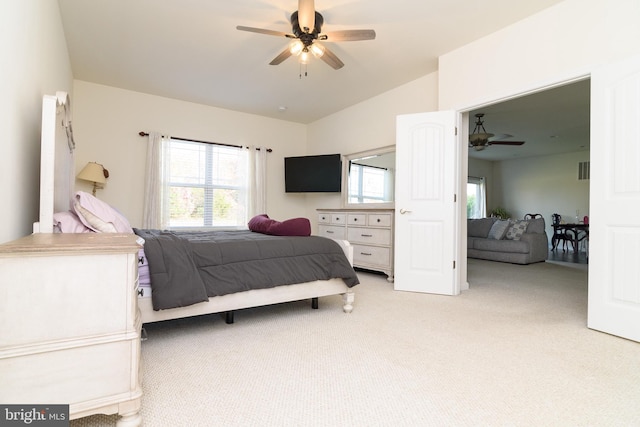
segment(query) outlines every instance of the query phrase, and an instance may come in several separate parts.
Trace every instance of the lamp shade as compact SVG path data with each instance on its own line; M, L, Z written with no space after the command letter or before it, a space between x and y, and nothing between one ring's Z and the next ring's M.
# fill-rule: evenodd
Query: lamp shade
M102 165L94 162L89 162L80 172L76 178L88 181L101 184L106 183L105 169Z

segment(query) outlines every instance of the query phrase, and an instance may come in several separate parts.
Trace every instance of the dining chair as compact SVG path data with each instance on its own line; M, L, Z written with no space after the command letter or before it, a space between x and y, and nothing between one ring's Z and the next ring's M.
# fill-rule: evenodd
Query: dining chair
M563 252L566 251L567 242L571 248L574 240L566 230L557 227L561 222L562 216L554 212L552 215L552 224L554 231L552 238L552 250L555 250L557 247L559 242L562 241L563 243Z

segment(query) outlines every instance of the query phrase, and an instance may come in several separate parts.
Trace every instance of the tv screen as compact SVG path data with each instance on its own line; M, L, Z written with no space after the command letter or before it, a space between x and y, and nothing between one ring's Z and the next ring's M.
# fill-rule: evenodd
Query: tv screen
M285 158L285 192L341 192L341 178L342 174L341 165L341 158L340 154L333 154L329 155L323 155L292 157Z

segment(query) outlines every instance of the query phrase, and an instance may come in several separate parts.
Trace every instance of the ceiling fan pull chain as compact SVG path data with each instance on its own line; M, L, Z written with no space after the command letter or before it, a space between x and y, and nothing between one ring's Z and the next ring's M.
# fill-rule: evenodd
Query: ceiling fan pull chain
M307 69L307 64L299 63L300 70L299 73L299 79L301 79L303 74L302 70L304 66L304 76L306 77L308 76Z

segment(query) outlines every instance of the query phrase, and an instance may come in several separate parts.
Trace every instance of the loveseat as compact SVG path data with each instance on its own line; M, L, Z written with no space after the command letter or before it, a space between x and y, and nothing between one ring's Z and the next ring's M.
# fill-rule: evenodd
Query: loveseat
M549 248L548 238L545 229L545 221L542 217L526 220L502 220L498 218L493 217L478 219L468 219L467 230L467 257L519 264L527 264L539 262L546 260Z

